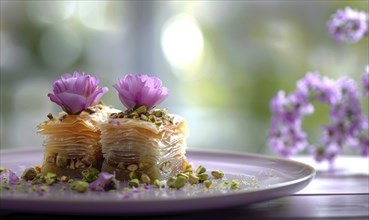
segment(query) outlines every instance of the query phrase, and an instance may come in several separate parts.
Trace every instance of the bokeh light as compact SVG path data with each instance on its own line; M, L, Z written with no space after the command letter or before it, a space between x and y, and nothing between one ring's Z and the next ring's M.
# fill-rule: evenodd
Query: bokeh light
M42 26L56 24L60 23L69 18L75 13L76 5L76 1L26 1L26 10L29 17L31 21L37 25L41 25Z
M200 57L203 51L204 43L203 35L199 26L195 19L191 16L186 14L179 14L169 19L164 25L162 30L161 41L162 48L165 56L169 63L174 66L179 66L193 63Z

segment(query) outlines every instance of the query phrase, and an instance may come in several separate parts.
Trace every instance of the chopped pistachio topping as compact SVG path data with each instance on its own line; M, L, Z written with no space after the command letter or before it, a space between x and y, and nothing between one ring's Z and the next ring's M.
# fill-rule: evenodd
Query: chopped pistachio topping
M141 178L141 182L147 184L149 184L151 180L149 176L145 174L142 174L140 180Z
M33 168L27 168L23 173L21 177L23 179L27 181L32 180L37 176L37 173L35 169Z
M231 186L230 185L231 189L240 189L240 187L237 181L233 180L232 180L230 184Z
M188 180L190 184L197 184L199 181L199 177L195 176L197 175L191 174L190 173L189 178Z
M198 174L197 177L199 178L199 182L202 182L208 180L208 174L204 173L200 173L202 174Z
M55 173L49 172L44 177L45 182L49 185L52 185L57 182L57 175Z
M88 182L82 181L75 181L71 183L71 189L76 191L82 193L86 191L87 191L89 185Z
M173 185L176 189L179 189L183 187L187 181L187 180L188 179L183 176L178 176L175 181Z
M206 172L206 168L204 166L200 165L197 169L196 172L197 174L201 174Z
M210 188L212 184L212 182L208 180L206 180L205 179L204 184L206 188Z
M136 174L136 172L132 171L129 173L129 177L131 180L134 179L138 178Z
M165 186L165 185L161 183L158 179L155 179L154 181L154 185L159 188L164 188Z
M68 182L69 178L66 176L62 176L61 179L61 181L65 183Z
M160 126L163 124L169 124L167 123L173 124L173 117L170 117L166 109L155 109L148 111L147 107L143 105L136 108L134 110L132 109L125 111L126 112L112 113L110 116L111 119L122 118L129 118L139 120L148 121L154 123L158 126Z
M138 165L136 164L131 164L127 166L127 170L132 171L136 171L138 169Z
M60 168L65 168L67 166L67 162L68 162L66 158L58 156L56 158L56 166Z
M142 120L147 121L148 121L148 117L146 115L142 114L141 113L140 117Z
M93 182L94 181L98 178L99 174L99 172L96 168L90 167L82 171L83 181L85 181L89 183Z
M187 163L184 170L186 171L184 172L188 172L192 173L194 171L193 167L193 163Z
M179 177L180 177L180 176L186 179L187 181L189 178L190 177L186 174L184 173L180 173L176 176Z
M131 180L128 182L128 184L129 186L134 187L138 187L140 184L139 180L136 178Z
M170 177L167 181L167 186L169 187L173 187L174 183L176 180L176 178L174 177Z
M224 177L224 173L220 170L215 170L211 172L212 176L217 179L220 179Z
M145 105L143 105L139 107L135 110L138 114L145 114L147 111L147 107Z

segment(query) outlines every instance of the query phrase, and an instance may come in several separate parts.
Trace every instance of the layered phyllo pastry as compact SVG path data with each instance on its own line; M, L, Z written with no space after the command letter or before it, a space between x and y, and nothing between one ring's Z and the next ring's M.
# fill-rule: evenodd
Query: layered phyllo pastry
M102 88L98 87L99 81L96 77L75 72L73 75L66 73L58 80L53 83L53 93L48 94L51 101L62 107L63 111L56 118L51 114L48 115L48 120L38 125L38 133L44 136L44 158L41 170L42 174L46 175L49 171L55 173L59 176L67 176L75 178L81 177L81 171L89 166L101 170L102 158L99 125L107 120L110 114L114 112L113 108L97 103L102 95L108 91L107 87Z
M113 173L117 179L121 180L136 179L144 179L153 181L157 179L162 180L166 179L183 171L187 165L186 154L186 139L188 136L188 126L185 119L177 115L171 114L165 109L158 109L154 108L168 96L168 89L162 86L161 80L156 77L150 77L146 75L137 74L137 75L128 74L113 87L118 91L120 100L128 109L118 113L112 113L107 121L100 125L102 150L104 160L102 167L102 171Z

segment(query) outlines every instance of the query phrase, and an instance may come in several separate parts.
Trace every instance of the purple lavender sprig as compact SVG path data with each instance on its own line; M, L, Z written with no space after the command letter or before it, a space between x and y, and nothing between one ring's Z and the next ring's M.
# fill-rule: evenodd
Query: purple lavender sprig
M327 77L323 77L316 73L308 73L306 76L297 82L296 91L286 96L284 91L281 91L271 100L272 124L269 134L269 139L268 143L271 148L282 156L288 157L308 148L310 153L312 153L317 161L327 160L332 164L337 155L342 154L344 146L348 145L354 150L360 150L362 155L367 156L369 151L368 124L368 120L361 110L360 103L360 95L356 83L351 79L347 77L343 77L335 81ZM306 133L302 130L301 125L305 115L314 113L314 108L310 102L312 100L318 100L320 103L329 105L330 109L329 112L330 124L322 126L322 133L319 144L314 146L309 144L306 139ZM366 79L367 75L365 75L362 80L363 84Z
M367 13L360 11L349 8L351 7L346 7L344 10L340 9L334 14L332 15L330 20L326 23L331 36L336 42L341 43L350 43L348 44L354 43L360 41L363 37L368 35L368 19L369 17Z

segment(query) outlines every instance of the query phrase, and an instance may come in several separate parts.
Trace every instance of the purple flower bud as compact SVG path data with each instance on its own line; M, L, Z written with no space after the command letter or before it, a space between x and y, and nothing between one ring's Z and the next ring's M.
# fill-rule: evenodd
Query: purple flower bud
M108 185L112 182L114 175L105 172L101 172L99 175L98 179L97 179L93 182L89 184L89 189L95 191L104 191L107 185Z
M129 109L144 105L149 109L150 109L159 104L170 94L167 88L162 86L162 83L160 79L154 76L150 77L146 75L140 74L127 74L124 78L117 83L112 86L118 91L120 100L124 106L125 106Z
M369 94L369 64L368 66L367 64L366 69L364 76L362 78L362 84L364 96L368 96Z
M73 75L66 73L61 76L61 79L57 80L53 83L53 94L49 92L48 96L51 101L59 105L63 110L69 114L77 114L91 106L96 105L102 96L108 91L107 87L100 88L98 85L100 80L84 73L73 72L75 73Z
M18 184L20 183L20 179L13 171L9 170L8 171L8 181L9 185L13 185Z
M334 14L332 15L331 20L328 21L327 24L328 29L331 35L336 41L340 43L344 42L349 43L354 43L358 41L364 37L367 33L368 29L368 15L364 12L359 11L351 9L350 7L347 7L343 10L339 10Z

